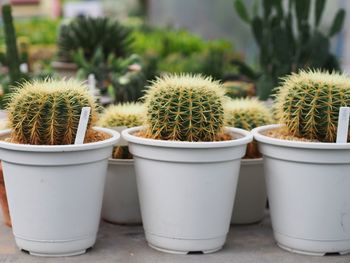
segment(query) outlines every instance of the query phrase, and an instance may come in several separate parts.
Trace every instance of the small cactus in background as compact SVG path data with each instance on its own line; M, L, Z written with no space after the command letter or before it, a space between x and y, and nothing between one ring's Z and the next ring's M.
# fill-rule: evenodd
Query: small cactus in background
M293 136L311 140L316 140L322 142L335 142L336 138L339 111L341 106L350 106L350 77L344 74L323 72L318 70L310 70L292 74L282 79L281 86L277 89L275 110L278 118L281 123L285 124L289 134Z
M125 103L123 104L112 105L105 109L98 123L100 126L109 128L122 127L127 127L127 128L139 126L143 124L143 118L144 108L143 104L139 103ZM115 147L113 153L113 158L118 159L130 159L133 157L129 151L127 146L120 145Z
M223 87L218 82L214 81L209 77L203 77L199 75L169 75L156 79L149 88L145 96L146 116L147 136L157 139L185 141L215 141L223 133L224 123L224 108L223 104L225 100Z
M17 143L39 145L56 145L73 144L75 139L82 107L91 107L91 110L86 139L90 136L95 136L91 128L94 124L97 118L96 116L97 112L94 100L85 86L80 83L73 80L64 80L58 81L47 79L43 81L35 81L22 83L11 96L8 108L9 125L12 130L10 141Z
M251 97L255 95L255 88L253 83L246 82L242 81L228 81L223 83L223 87L225 88L226 94L228 97L233 98L238 98Z
M128 128L142 125L143 121L142 120L143 116L144 108L143 104L139 103L125 103L123 104L112 105L105 109L99 121L99 126L110 128L124 126Z
M225 106L225 117L227 126L229 126L244 129L249 131L257 127L273 123L272 112L260 101L255 98L247 98L243 99L233 99L228 101ZM253 142L248 145L245 158L257 158L262 157L258 150L256 142Z

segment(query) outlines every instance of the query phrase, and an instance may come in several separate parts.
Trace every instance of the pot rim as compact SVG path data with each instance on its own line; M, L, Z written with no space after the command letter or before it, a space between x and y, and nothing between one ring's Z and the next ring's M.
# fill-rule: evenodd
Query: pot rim
M294 141L288 140L275 138L264 135L261 133L269 130L279 128L285 126L282 124L269 124L271 125L266 125L255 128L251 131L253 135L255 140L261 143L269 144L278 146L294 148L317 149L327 149L331 150L342 149L350 149L350 143L338 143L316 142Z
M82 151L96 149L110 146L114 145L119 141L120 137L120 133L117 132L111 129L98 127L94 127L92 128L98 131L104 132L112 136L112 137L105 140L96 142L81 144L73 145L75 144L63 145L41 145L19 144L7 142L0 140L0 148L17 151L38 152L63 152ZM7 135L11 132L11 128L6 130L0 131L0 137L3 137Z
M132 134L142 129L145 126L137 126L139 127L134 127L123 130L122 133L123 138L129 142L133 143L138 144L153 146L159 147L180 148L194 148L198 149L203 148L218 148L231 147L249 143L253 140L253 135L248 131L242 129L230 127L226 127L226 130L232 133L238 134L242 137L236 139L225 141L203 142L174 141L166 140L159 140L146 138L135 136Z

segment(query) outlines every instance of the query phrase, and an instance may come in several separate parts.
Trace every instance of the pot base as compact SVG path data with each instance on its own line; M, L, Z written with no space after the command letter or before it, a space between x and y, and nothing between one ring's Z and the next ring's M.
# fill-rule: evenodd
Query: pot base
M31 255L35 256L48 257L60 257L73 256L80 255L86 253L86 250L92 247L95 243L96 237L92 237L84 239L75 240L69 241L41 241L29 240L21 238L16 237L15 240L18 247L22 250L27 251Z
M279 233L274 233L275 238L279 247L290 252L306 255L317 256L323 256L330 253L334 254L337 253L341 255L350 254L350 240L325 241L317 240L309 240L297 238L290 237Z
M226 235L217 238L209 239L181 239L168 237L164 237L152 234L145 233L147 241L149 246L154 249L159 251L174 254L187 254L195 252L202 252L203 254L207 254L215 252L222 249L226 239Z
M81 255L86 253L86 250L80 250L82 251L70 252L72 253L56 254L46 254L33 252L29 252L29 254L33 256L44 257L65 257L76 256Z

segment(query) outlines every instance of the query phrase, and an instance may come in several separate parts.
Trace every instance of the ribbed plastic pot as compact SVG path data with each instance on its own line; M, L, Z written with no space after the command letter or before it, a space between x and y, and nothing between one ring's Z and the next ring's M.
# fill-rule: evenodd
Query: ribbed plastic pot
M233 212L231 220L231 224L249 224L256 223L260 221L264 218L267 198L265 181L263 165L263 158L257 159L242 159L235 200Z
M264 157L264 165L272 225L275 239L280 247L289 251L303 254L316 255L324 255L328 253L334 253L345 254L350 252L350 143L343 144L290 141L272 138L264 135L266 131L280 127L279 125L268 125L257 128L252 131L259 144L259 148Z
M105 187L102 212L102 217L105 221L116 224L141 224L142 222L139 201L137 190L136 179L134 164L134 160L130 159L109 159L108 169Z
M14 235L17 246L33 255L44 256L68 256L81 254L94 245L99 225L108 159L111 155L113 146L117 143L120 135L112 130L101 128L95 129L109 134L113 137L99 142L77 145L67 145L53 146L17 144L0 141L0 157L2 161L5 182ZM1 137L9 135L10 130L0 132Z
M228 233L238 178L241 159L245 153L247 144L252 140L252 136L249 132L239 129L227 128L227 132L234 134L239 138L232 140L216 142L190 142L168 141L148 139L132 135L136 132L140 131L141 127L124 130L122 135L129 143L129 149L134 157L138 191L140 200L142 218L147 242L151 247L164 252L183 254L195 251L206 253L215 252L223 247Z

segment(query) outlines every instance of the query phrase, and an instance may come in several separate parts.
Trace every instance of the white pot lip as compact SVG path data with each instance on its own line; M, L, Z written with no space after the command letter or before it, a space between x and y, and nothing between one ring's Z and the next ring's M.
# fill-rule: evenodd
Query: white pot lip
M262 143L274 145L279 146L294 148L317 149L350 149L350 143L335 143L315 142L295 141L273 138L262 134L262 132L269 130L279 128L285 126L282 124L270 124L272 125L267 125L258 127L253 129L252 132L253 135L255 140Z
M139 127L134 127L126 129L122 131L122 135L124 139L130 142L138 144L161 147L178 148L220 148L236 146L246 144L253 140L252 134L248 131L242 129L230 127L225 127L229 131L240 135L243 137L232 140L225 141L203 142L174 141L166 140L160 140L145 138L140 137L132 135L134 133L142 129L144 126L137 126Z
M104 132L112 136L112 137L102 141L95 142L83 144L73 145L75 144L65 145L41 145L19 144L7 142L0 140L0 147L5 149L18 151L37 152L63 152L82 151L96 149L115 145L120 138L120 133L111 129L98 127L94 127L92 128L98 131ZM8 134L11 132L11 128L6 130L0 131L0 137Z

